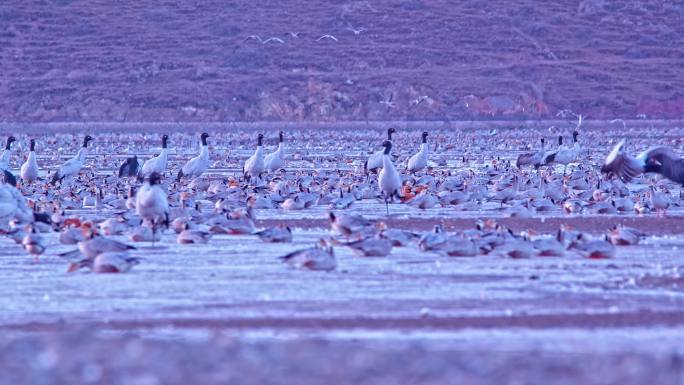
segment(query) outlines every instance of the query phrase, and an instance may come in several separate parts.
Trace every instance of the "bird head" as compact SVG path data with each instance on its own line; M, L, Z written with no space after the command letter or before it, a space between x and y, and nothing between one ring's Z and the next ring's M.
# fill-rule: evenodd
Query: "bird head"
M385 154L389 154L391 150L392 146L392 142L388 140L387 140L383 142L382 146L385 148L384 153Z
M155 172L154 172L150 174L149 179L149 183L150 185L154 185L159 184L159 183L161 179L161 175L159 173Z
M392 140L392 134L396 132L396 129L393 127L391 127L387 130L388 140Z

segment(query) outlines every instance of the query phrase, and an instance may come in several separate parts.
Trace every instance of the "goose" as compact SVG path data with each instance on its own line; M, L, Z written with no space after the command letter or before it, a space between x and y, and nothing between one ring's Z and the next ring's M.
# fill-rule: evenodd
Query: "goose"
M532 244L537 253L538 256L547 257L561 257L565 255L566 251L564 246L558 239L554 238L539 238L534 240Z
M177 177L177 181L179 181L184 177L198 177L202 175L209 165L209 155L207 143L208 133L205 132L200 135L201 147L199 155L187 161L180 170Z
M439 224L434 227L433 232L428 232L422 235L418 243L419 248L423 251L428 251L437 250L443 247L446 243L448 238L446 233L444 231L442 226Z
M34 255L36 262L37 262L40 255L45 251L46 247L46 243L42 236L36 232L35 226L31 224L29 227L30 228L28 232L25 236L22 241L22 246L29 254Z
M581 233L577 240L571 247L587 258L594 259L603 259L615 257L616 250L615 246L609 241L609 237L607 235L602 239L592 239Z
M199 229L191 229L189 223L186 223L183 231L177 235L177 243L182 244L205 244L209 241L212 236L210 232Z
M320 240L316 246L309 248L298 250L278 258L283 262L298 269L302 269L326 271L331 271L335 269L337 264L333 248L327 244L325 240Z
M473 257L478 255L478 248L476 244L473 240L466 238L449 237L442 251L447 255L453 257Z
M427 139L428 133L423 131L422 136L422 140L419 152L414 155L408 160L407 167L407 171L413 173L420 171L426 167L428 163L428 148Z
M76 227L68 227L61 232L59 236L59 242L66 245L77 244L82 241L86 241L86 237L83 233L83 229Z
M614 175L626 183L630 181L641 174L650 172L657 173L674 182L684 185L684 160L675 154L672 149L665 147L656 147L645 151L637 157L633 157L625 153L623 149L625 142L624 139L615 146L606 159L601 171L610 175Z
M127 231L127 226L116 218L109 218L102 222L98 225L100 232L104 235L108 236L115 235L119 235L123 234L126 229Z
M367 175L369 171L374 172L383 167L383 158L385 151L384 149L376 152L369 156L364 165L364 171ZM387 141L392 142L392 134L396 132L396 130L394 127L390 127L387 131Z
M251 195L247 199L247 205L255 209L274 209L273 201L270 197L266 196Z
M130 271L133 266L139 264L140 258L130 256L127 252L105 252L98 255L94 259L87 258L69 265L67 272L71 273L85 267L89 268L94 273L122 273Z
M85 162L87 153L87 147L89 142L94 139L89 135L85 135L82 146L76 155L61 165L59 169L54 173L51 182L51 184L55 185L58 181L62 181L66 178L72 177L78 174L83 166Z
M36 158L35 149L35 139L30 139L30 151L26 160L22 165L20 169L20 175L24 183L32 183L38 179L39 169Z
M161 140L162 138L162 149L159 155L151 158L144 162L140 174L140 178L149 177L150 173L156 172L163 176L167 166L168 160L168 150L167 146L169 137L167 134L163 134Z
M634 245L638 244L641 238L645 236L645 234L639 230L629 227L622 225L616 225L607 233L607 240L614 245L619 245L623 246Z
M156 234L157 225L164 224L168 229L169 225L169 207L167 195L159 184L161 177L159 173L153 173L148 177L148 182L139 189L136 195L136 213L144 220L146 220L152 224L153 233Z
M375 237L369 237L354 241L341 244L352 249L357 255L367 257L384 257L390 254L393 246L392 241L386 238L374 236Z
M395 168L389 155L392 148L392 142L386 141L382 144L385 148L383 158L383 166L378 176L378 183L386 205L387 216L389 213L389 198L393 200L395 196L400 197L399 191L400 191L402 183L400 175Z
M663 216L667 213L667 209L668 209L671 203L670 196L667 194L660 191L656 190L655 186L651 185L647 194L650 199L650 207L655 208L657 216Z
M132 156L134 157L128 157L120 167L119 169L118 176L119 178L128 177L135 177L138 175L140 168L140 164L138 160L137 155Z
M349 190L345 195L340 188L339 198L335 198L330 202L329 206L334 209L346 209L350 207L356 200L355 195Z
M555 164L560 164L564 165L564 175L567 170L567 165L577 160L580 152L580 147L579 143L577 139L579 134L576 130L573 133L573 147L565 147L562 145L563 137L559 135L559 147L557 150L546 153L543 160L543 163L548 165Z
M245 178L249 183L252 177L259 177L264 170L264 157L262 144L263 138L263 134L259 133L257 137L257 147L253 155L248 158L245 162L243 168L243 174Z
M516 259L523 258L529 258L535 255L536 250L526 238L507 237L504 242L494 247L493 254Z
M281 205L281 207L285 210L291 211L296 210L301 210L305 208L305 203L302 199L301 200L299 195L295 195L293 198L289 198L284 201Z
M375 223L367 219L360 215L354 215L336 214L330 211L329 216L331 229L334 234L349 237L353 235L358 235L369 232L374 229Z
M279 131L279 144L277 150L267 155L264 159L264 169L267 171L274 171L280 169L284 166L284 135L283 131Z
M434 195L430 193L425 189L418 194L407 202L407 205L421 209L425 210L433 207L439 203L439 199Z
M520 154L517 159L516 163L516 167L520 169L524 166L529 165L533 165L537 170L542 162L544 156L546 152L545 147L545 138L540 138L541 146L539 151L530 153Z
M83 230L87 232L86 239L77 243L78 249L59 254L60 257L71 259L75 257L82 257L93 260L99 255L106 252L124 252L137 249L135 247L114 239L101 236L94 229L87 227Z
M501 203L501 207L503 207L503 204L509 202L517 197L519 192L519 183L518 176L514 174L513 179L513 185L502 189L498 191L489 198L490 201L498 201Z
M13 136L9 136L6 141L6 145L1 157L0 158L0 169L7 170L9 169L11 157L11 144L16 141L15 137Z
M292 242L292 232L289 226L276 226L278 227L273 227L262 230L255 233L262 241L274 243L288 243Z
M421 236L417 234L409 231L397 229L389 229L385 227L380 231L379 236L387 239L391 242L393 247L406 247Z

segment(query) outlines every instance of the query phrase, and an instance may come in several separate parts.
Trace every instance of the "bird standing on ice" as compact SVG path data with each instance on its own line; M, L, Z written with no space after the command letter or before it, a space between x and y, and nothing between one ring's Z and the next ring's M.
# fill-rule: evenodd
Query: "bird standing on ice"
M136 198L136 212L142 219L147 221L152 224L153 234L156 234L157 226L162 224L169 228L169 207L167 195L159 184L161 177L158 173L152 173L149 177L148 182L143 185L138 191Z
M383 167L383 158L384 150L380 150L370 155L364 165L364 170L366 174L370 171L374 171L374 172ZM390 127L387 131L387 141L392 142L392 134L396 132L396 128Z
M189 177L198 177L208 168L209 164L209 155L207 143L208 133L205 132L200 135L201 145L201 149L199 155L191 159L183 166L179 172L177 177L177 181L180 181L182 177L186 176Z
M257 147L253 155L247 159L244 165L243 170L243 174L247 182L250 182L252 177L259 177L264 170L264 157L262 144L263 140L263 134L259 133L257 137Z
M118 176L119 178L128 177L134 177L138 175L140 168L140 162L138 161L137 154L132 157L128 157L122 165L120 166Z
M427 167L428 161L428 150L427 139L428 133L423 131L422 136L422 141L419 152L412 156L408 161L407 166L407 170L412 173L417 172Z
M60 181L64 180L66 178L74 176L78 174L83 166L85 162L87 153L87 146L89 142L93 140L93 139L90 135L86 135L84 139L83 144L76 155L72 158L65 162L53 175L51 182L53 185Z
M401 188L401 178L394 166L390 157L390 152L392 148L392 143L386 140L383 144L384 148L383 159L383 166L378 177L378 183L386 204L387 214L389 216L389 211L388 206L389 200L399 196L399 192Z
M26 160L22 165L20 169L20 175L24 183L31 183L38 179L39 169L36 158L35 149L35 140L31 138L30 143L30 151Z
M546 154L543 160L543 163L548 165L553 164L560 164L564 165L564 174L566 173L568 164L576 161L579 156L580 150L580 146L577 138L579 134L576 130L573 133L573 147L566 147L562 145L563 136L559 136L559 148L555 151L551 151Z
M516 167L520 169L521 168L526 165L533 165L537 169L538 169L546 154L545 145L545 138L540 138L541 146L539 150L535 152L529 153L520 154L517 159L516 163Z
M17 140L12 136L9 136L7 139L5 148L0 159L0 169L4 170L8 170L9 169L9 165L11 158L11 144Z
M267 155L264 160L264 167L266 171L276 171L284 166L284 135L283 131L279 131L279 144L277 150Z
M163 176L167 166L168 160L168 151L167 147L169 135L165 134L162 137L162 149L159 155L151 158L144 162L141 172L140 177L143 178L148 177L154 172L156 172Z

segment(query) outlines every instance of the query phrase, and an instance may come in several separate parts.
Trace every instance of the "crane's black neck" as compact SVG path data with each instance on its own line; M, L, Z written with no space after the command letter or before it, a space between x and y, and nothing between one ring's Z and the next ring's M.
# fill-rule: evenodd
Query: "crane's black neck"
M30 142L30 151L34 151L35 149L35 141L33 138Z

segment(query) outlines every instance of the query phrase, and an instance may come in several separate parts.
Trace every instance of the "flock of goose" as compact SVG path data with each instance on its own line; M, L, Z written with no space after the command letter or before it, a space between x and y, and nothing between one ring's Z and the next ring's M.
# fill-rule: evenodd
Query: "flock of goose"
M53 154L39 165L37 138L30 138L28 153L19 169L19 180L12 173L12 144L17 140L10 135L0 161L5 183L0 186L0 230L37 259L49 246L46 234L58 232L59 243L77 248L58 255L69 262L68 272L87 267L94 272L126 272L141 260L130 253L137 247L121 239L126 236L133 242L160 242L171 228L179 244L206 244L216 234L251 234L265 242L292 242L292 231L285 220L278 226L257 229L256 212L309 210L321 206L327 213L332 234L311 247L294 251L280 258L285 262L300 268L332 271L336 266L334 247L349 247L361 256L387 257L394 247L413 247L450 256L496 255L515 258L576 255L592 258L609 258L615 256L617 246L636 244L643 235L639 230L618 225L598 236L563 227L553 234L537 234L532 231L515 232L492 219L478 220L475 229L448 234L440 224L426 233L391 228L390 203L410 206L420 210L438 208L449 211L446 216L468 211L482 218L503 217L528 218L550 214L611 214L628 213L665 215L668 208L683 205L677 186L684 183L684 162L668 147L654 147L635 157L625 151L625 141L618 142L600 165L579 145L580 122L572 133L572 145L564 145L561 134L556 148L545 149L543 138L539 150L532 150L524 140L504 145L507 150L518 144L518 152L484 159L484 146L493 147L507 141L505 134L463 137L464 152L457 158L453 155L455 144L448 134L435 130L432 151L428 140L434 133L421 132L418 145L408 145L409 135L397 144L395 128L388 128L381 149L366 156L352 133L329 133L331 151L315 153L322 145L319 133L299 132L303 146L286 154L284 131L279 132L277 149L265 154L263 133L256 136L256 150L246 159L234 150L250 140L242 134L216 134L233 148L210 147L211 136L205 132L199 136L199 153L182 164L169 153L169 134L159 135L160 152L143 162L137 156L122 159L115 154L133 152L132 144L148 142L146 137L129 135L127 141L118 141L109 134L102 153L95 157L87 154L95 138L85 134L77 154L60 164L58 154L75 141L76 135L58 135L42 141ZM387 220L369 219L352 209L362 201L383 203ZM210 172L228 163L238 165L235 172L216 176ZM188 148L188 134L179 134L178 148ZM665 178L651 178L655 172ZM106 172L117 167L118 173ZM479 144L481 152L472 151Z

